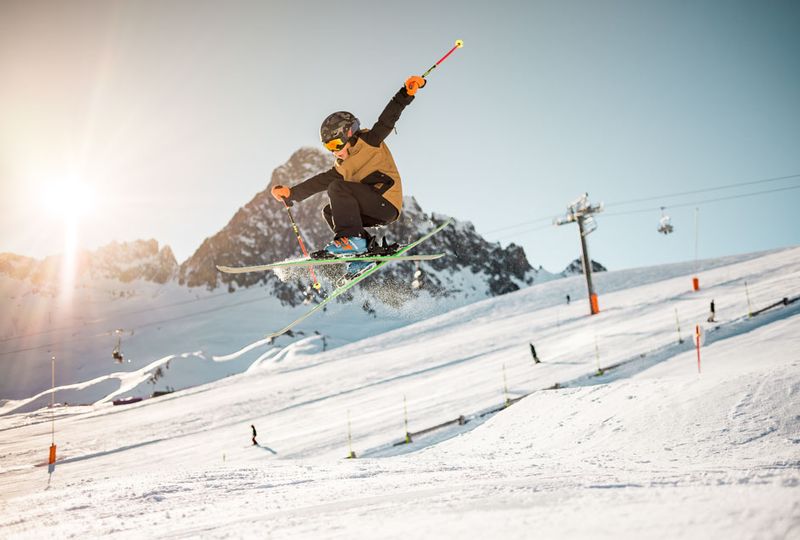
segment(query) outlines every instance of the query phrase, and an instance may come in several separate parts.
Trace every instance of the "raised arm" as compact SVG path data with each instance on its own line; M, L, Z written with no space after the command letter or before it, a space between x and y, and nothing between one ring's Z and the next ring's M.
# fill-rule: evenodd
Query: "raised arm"
M315 194L326 190L331 182L335 180L341 180L343 177L333 168L311 177L304 181L292 187L289 196L287 200L291 202L299 202Z
M361 138L370 145L375 147L380 146L381 142L391 133L402 112L414 99L414 95L418 89L425 85L425 80L420 77L412 76L407 80L405 85L396 93L387 105L370 131Z

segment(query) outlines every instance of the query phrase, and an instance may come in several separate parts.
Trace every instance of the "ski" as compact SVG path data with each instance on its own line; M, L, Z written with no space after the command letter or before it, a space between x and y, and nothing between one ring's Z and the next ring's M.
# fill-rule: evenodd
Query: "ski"
M298 318L291 322L283 328L277 331L267 335L259 341L252 343L237 351L228 355L212 357L217 361L222 361L234 359L251 350L260 346L268 343L275 338L285 333L315 313L323 309L325 305L339 296L392 261L392 259L376 261L376 264L365 269L360 273L356 275L334 290L323 300L318 304ZM395 254L395 257L404 253L412 249L437 233L453 222L451 217L443 223L413 242L401 247Z
M221 265L215 267L221 272L234 274L269 270L278 268L295 267L303 267L324 265L341 264L356 261L372 261L376 262L385 261L425 261L434 260L443 257L444 253L436 254L410 255L400 255L396 254L386 255L370 255L346 257L334 257L322 259L305 258L301 259L296 259L261 265L238 267L233 267Z

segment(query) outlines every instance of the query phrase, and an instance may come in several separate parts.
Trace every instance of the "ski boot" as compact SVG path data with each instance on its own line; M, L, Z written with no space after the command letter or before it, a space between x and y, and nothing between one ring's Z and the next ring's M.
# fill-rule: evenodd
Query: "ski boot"
M390 255L396 252L400 246L396 243L388 244L384 236L381 243L378 243L377 238L371 235L367 239L367 247L366 254L373 255ZM377 263L374 261L351 261L346 266L346 278L351 279L357 276L369 268Z
M368 247L368 240L359 236L352 236L350 237L334 238L329 244L325 246L324 251L335 256L354 256L366 254Z
M346 276L350 278L355 277L363 271L376 264L376 261L353 261L346 264Z

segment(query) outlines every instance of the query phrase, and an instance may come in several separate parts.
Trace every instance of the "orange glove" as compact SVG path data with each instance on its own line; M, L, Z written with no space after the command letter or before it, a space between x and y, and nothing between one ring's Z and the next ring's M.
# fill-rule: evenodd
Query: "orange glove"
M419 76L411 76L405 81L405 85L406 91L409 96L414 96L418 89L424 87L426 83L425 79Z
M281 201L290 197L291 191L289 187L284 186L280 185L276 185L271 189L271 193L276 200Z

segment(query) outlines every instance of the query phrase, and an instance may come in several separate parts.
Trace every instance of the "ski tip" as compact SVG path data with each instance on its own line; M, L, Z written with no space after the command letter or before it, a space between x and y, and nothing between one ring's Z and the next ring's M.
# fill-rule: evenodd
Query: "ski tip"
M455 218L448 216L432 216L431 221L436 227L436 229L442 229L447 227L455 222ZM436 225L439 218L443 220Z

